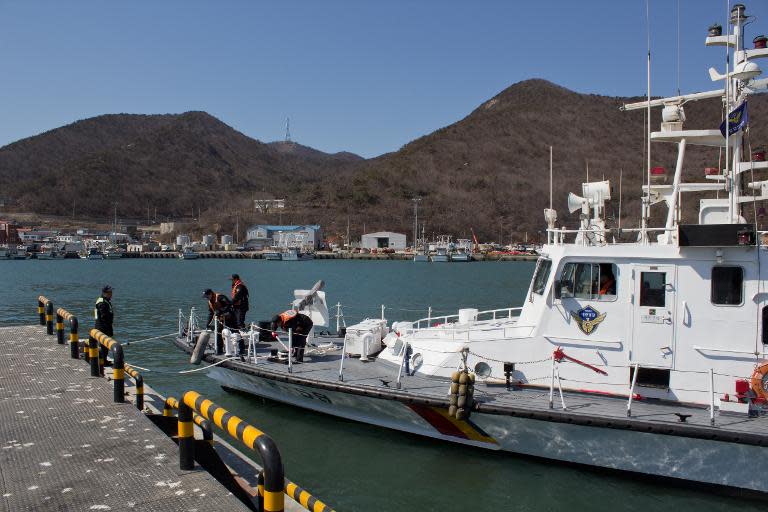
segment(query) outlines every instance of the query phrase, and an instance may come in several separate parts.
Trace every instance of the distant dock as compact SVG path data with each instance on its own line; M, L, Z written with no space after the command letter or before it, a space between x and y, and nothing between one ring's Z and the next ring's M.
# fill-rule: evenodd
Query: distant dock
M415 255L406 253L361 253L339 252L327 252L322 251L314 253L314 258L320 260L357 260L380 261L411 261ZM199 253L199 259L263 259L263 252L253 251L205 251ZM524 254L490 253L488 254L475 254L471 256L473 261L535 261L539 255ZM138 252L136 253L125 253L124 258L156 258L179 259L178 252Z

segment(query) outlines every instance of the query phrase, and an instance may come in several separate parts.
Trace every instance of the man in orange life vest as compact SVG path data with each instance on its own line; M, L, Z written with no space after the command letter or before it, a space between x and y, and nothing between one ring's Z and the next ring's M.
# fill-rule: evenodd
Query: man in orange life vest
M292 347L297 362L303 361L304 348L306 344L307 337L313 326L313 322L308 316L291 309L274 316L271 325L271 330L275 331L279 325L286 333L290 328L292 331Z
M239 328L245 328L245 318L246 314L249 309L249 290L241 280L238 274L232 274L231 277L232 284L231 291L231 295L232 305L234 310L235 318Z

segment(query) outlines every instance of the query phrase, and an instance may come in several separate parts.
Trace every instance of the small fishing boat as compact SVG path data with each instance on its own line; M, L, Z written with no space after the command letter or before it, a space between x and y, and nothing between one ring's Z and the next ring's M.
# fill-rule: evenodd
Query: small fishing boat
M104 256L102 252L97 248L91 246L85 254L81 254L81 259L92 260L103 260Z
M200 254L190 248L184 248L184 250L183 251L179 253L179 259L186 260L195 260L200 258Z

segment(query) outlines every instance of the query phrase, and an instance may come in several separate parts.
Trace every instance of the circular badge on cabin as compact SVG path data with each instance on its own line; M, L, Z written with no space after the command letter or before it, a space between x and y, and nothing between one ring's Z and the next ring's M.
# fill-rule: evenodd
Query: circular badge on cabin
M584 334L589 335L595 331L601 322L605 319L607 314L601 313L590 306L588 306L570 314L580 329Z

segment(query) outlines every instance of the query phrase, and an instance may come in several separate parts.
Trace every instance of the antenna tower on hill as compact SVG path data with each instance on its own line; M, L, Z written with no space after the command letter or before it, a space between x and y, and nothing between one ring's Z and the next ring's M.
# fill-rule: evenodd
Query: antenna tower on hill
M292 142L291 138L290 129L290 119L288 116L286 120L285 143L290 143Z

